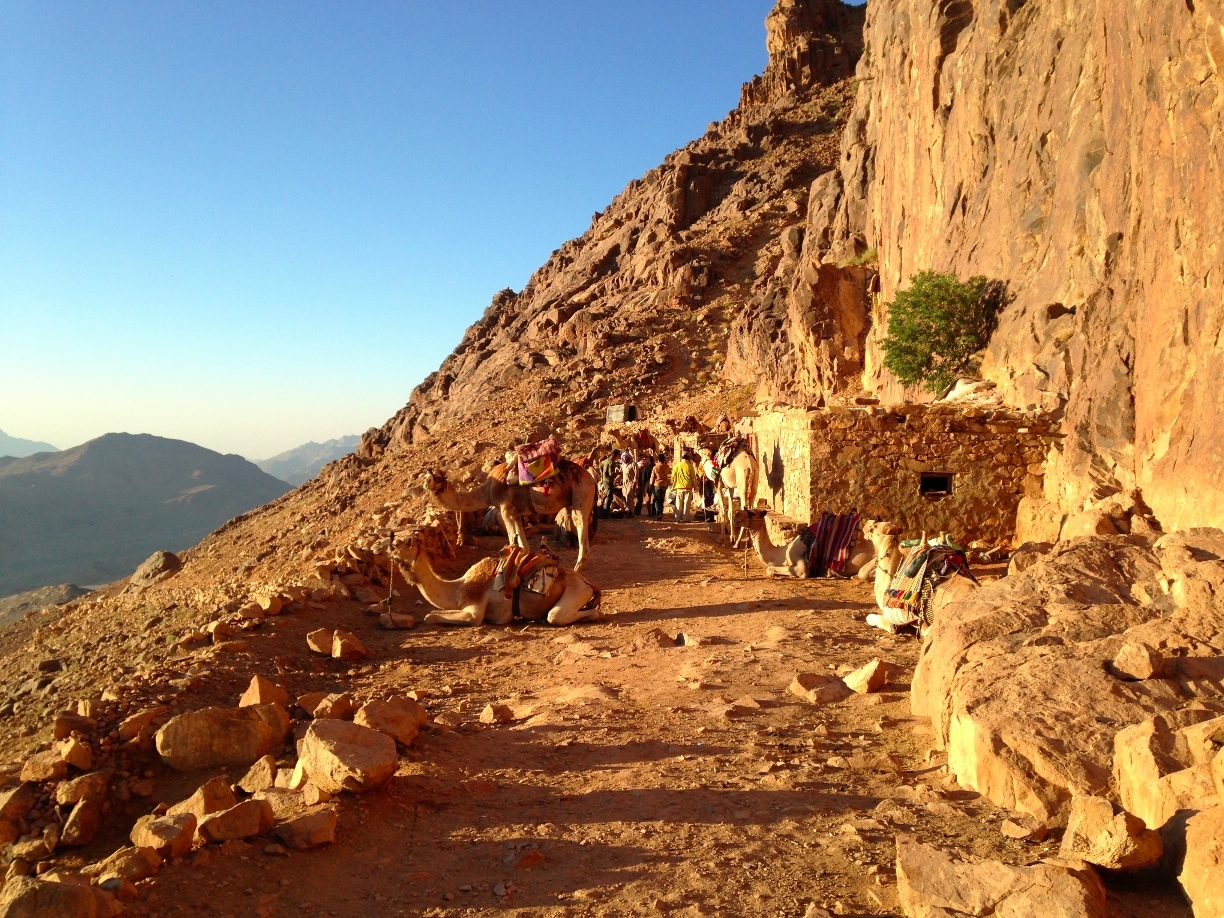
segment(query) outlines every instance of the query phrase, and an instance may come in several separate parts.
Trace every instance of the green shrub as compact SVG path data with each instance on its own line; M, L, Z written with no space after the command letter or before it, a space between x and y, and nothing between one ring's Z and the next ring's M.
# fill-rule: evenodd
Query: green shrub
M996 326L998 312L1004 302L1006 289L1003 283L979 275L962 282L955 275L925 271L912 276L908 289L900 291L889 308L888 332L881 344L885 356L884 365L905 385L923 384L928 391L940 393L955 383L957 377L976 370L979 357Z

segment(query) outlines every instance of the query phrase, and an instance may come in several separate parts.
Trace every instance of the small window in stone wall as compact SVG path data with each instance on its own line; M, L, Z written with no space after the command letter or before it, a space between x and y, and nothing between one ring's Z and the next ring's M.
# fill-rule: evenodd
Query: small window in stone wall
M951 495L953 486L953 473L941 473L929 472L921 473L920 484L920 494L925 497L936 498Z

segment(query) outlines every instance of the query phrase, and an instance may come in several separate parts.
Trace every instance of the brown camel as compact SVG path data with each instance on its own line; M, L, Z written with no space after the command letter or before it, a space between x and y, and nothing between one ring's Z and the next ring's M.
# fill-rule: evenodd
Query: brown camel
M513 485L506 483L510 468L507 464L495 468L483 484L469 491L460 491L449 481L445 470L437 469L424 473L425 485L439 504L454 511L461 522L463 512L493 507L499 511L511 545L527 548L523 522L525 515L532 512L554 518L563 509L570 509L573 525L579 540L578 556L573 570L580 570L589 551L589 534L595 530L594 513L597 485L593 477L579 465L567 459L561 459L557 464L559 472L539 486Z
M470 567L460 579L446 580L436 573L426 550L420 539L414 535L403 541L396 540L393 557L407 565L404 579L418 588L424 599L440 611L426 614L425 623L455 625L478 625L485 621L494 624L508 624L515 616L514 600L496 583L498 562L496 558L485 558ZM520 618L531 620L543 619L554 625L565 625L581 620L602 621L598 590L574 571L558 565L556 569L558 575L541 594L523 588L519 593L517 614Z

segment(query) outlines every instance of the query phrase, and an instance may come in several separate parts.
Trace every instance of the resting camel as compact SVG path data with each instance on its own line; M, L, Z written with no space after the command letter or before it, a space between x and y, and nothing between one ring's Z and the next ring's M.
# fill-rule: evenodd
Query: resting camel
M749 509L747 513L747 527L754 550L767 569L767 576L806 578L808 574L807 560L809 549L798 535L787 545L782 546L774 545L770 539L766 523L767 510ZM865 580L875 572L875 548L863 545L861 539L856 539L850 556L843 569L843 574Z
M564 508L573 509L572 521L579 540L578 555L574 570L580 570L589 550L589 532L593 532L596 525L593 520L597 486L593 477L579 465L567 459L559 459L558 473L539 486L507 484L508 464L495 468L482 485L468 491L459 491L448 479L445 470L437 469L424 473L425 485L439 504L455 512L462 532L462 513L494 506L499 510L510 544L526 548L526 538L522 521L526 514L534 512L553 519Z
M417 587L424 599L440 611L428 613L424 618L425 623L452 625L478 625L487 620L490 624L508 624L514 617L513 600L494 584L498 563L496 558L485 558L470 567L459 579L449 580L440 577L434 570L427 552L419 537L412 535L405 541L397 541L393 549L395 559L408 567L400 569L406 581ZM564 625L583 620L602 620L597 591L586 579L562 565L558 565L560 574L544 596L525 589L520 591L518 615L527 620L545 619L549 624Z
M733 546L737 546L744 533L743 527L736 531L735 500L738 496L742 509L748 511L754 508L759 475L759 464L745 443L739 447L731 458L719 471L715 483L719 508L722 518L720 524L720 535L725 525Z
M866 618L868 624L893 633L899 627L916 623L921 631L921 624L913 614L901 609L891 608L887 605L887 592L902 561L902 554L900 546L900 527L896 524L877 521L863 521L863 532L874 545L876 564L874 587L875 600L881 612L869 614ZM931 599L930 612L933 617L945 606L968 595L980 586L974 581L958 574L951 577L935 589Z

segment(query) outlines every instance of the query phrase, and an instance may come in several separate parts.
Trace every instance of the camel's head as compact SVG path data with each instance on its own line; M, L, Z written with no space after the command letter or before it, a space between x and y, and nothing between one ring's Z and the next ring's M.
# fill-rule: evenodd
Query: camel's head
M437 468L421 472L421 476L424 487L432 494L436 496L445 491L449 484L447 474L445 470Z
M422 543L419 535L416 530L396 533L392 544L391 553L396 560L411 567L420 556L422 549Z
M766 517L769 512L768 508L753 508L742 511L746 519L746 524L750 531L757 532L764 530L766 523Z
M887 557L899 546L900 532L900 526L894 523L882 521L864 520L862 524L862 530L865 537L872 542L875 549L877 559Z

